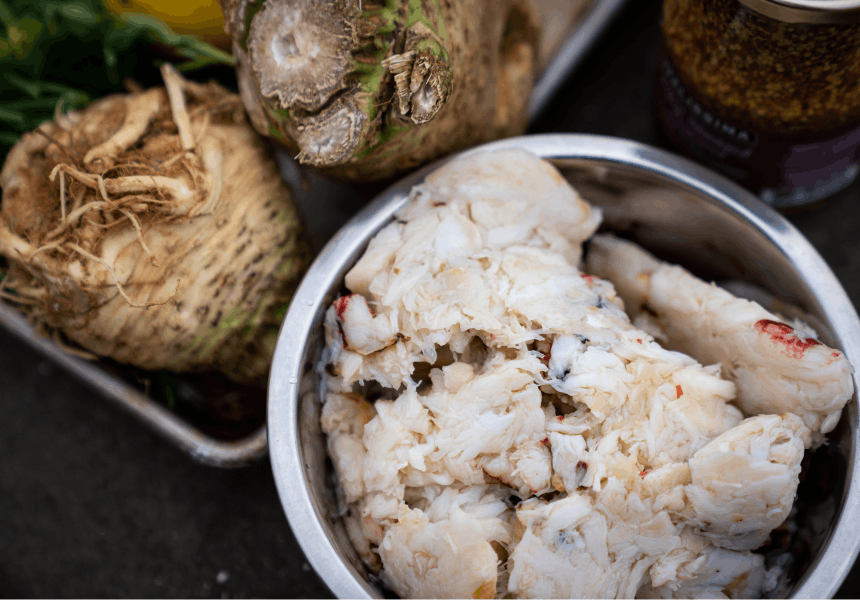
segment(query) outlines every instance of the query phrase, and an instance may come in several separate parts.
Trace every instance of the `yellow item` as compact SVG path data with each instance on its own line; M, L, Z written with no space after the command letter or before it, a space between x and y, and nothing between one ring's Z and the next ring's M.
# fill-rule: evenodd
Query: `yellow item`
M230 37L224 30L224 21L222 12L217 0L104 0L106 7L117 16L127 12L145 13L162 20L176 32L180 34L192 34L213 45L226 50L230 50L232 42Z

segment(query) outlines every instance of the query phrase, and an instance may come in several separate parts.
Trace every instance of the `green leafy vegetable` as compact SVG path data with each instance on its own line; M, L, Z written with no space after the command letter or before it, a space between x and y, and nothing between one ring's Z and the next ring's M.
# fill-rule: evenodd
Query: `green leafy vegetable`
M165 61L178 61L177 68L185 71L219 65L235 65L234 57L191 35L179 35L161 21L149 15L125 12L120 18L108 11L99 0L90 0L34 2L30 0L0 0L0 139L0 160L4 160L9 148L24 133L53 118L55 113L82 107L98 97L123 91L123 82L130 78L144 85L160 84L158 67Z

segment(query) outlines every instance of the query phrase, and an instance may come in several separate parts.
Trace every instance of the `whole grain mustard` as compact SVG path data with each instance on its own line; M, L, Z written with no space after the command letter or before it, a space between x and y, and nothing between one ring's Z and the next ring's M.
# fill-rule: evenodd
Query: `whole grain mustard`
M780 209L814 202L848 185L857 175L860 156L860 1L852 11L806 10L807 0L665 0L657 86L658 117L669 139L678 147L756 192L767 202Z

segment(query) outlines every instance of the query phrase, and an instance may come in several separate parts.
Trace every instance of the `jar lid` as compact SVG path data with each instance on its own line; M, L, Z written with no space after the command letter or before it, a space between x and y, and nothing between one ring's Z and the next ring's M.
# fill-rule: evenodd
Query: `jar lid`
M790 23L830 24L860 24L860 0L737 0L742 4L763 15L779 21Z

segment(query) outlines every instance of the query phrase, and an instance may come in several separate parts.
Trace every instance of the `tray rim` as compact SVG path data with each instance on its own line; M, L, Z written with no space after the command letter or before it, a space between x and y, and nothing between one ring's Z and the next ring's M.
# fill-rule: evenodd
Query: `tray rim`
M0 326L81 381L96 389L105 397L140 420L156 433L202 464L215 467L230 468L247 466L268 454L266 427L265 422L252 433L234 441L219 440L203 432L175 413L97 365L67 352L55 341L37 332L33 324L7 302L0 302Z
M539 76L532 91L528 107L529 124L539 117L566 78L577 68L611 23L614 18L629 0L592 0L592 6L588 8L583 18L576 23L573 29L547 64Z

